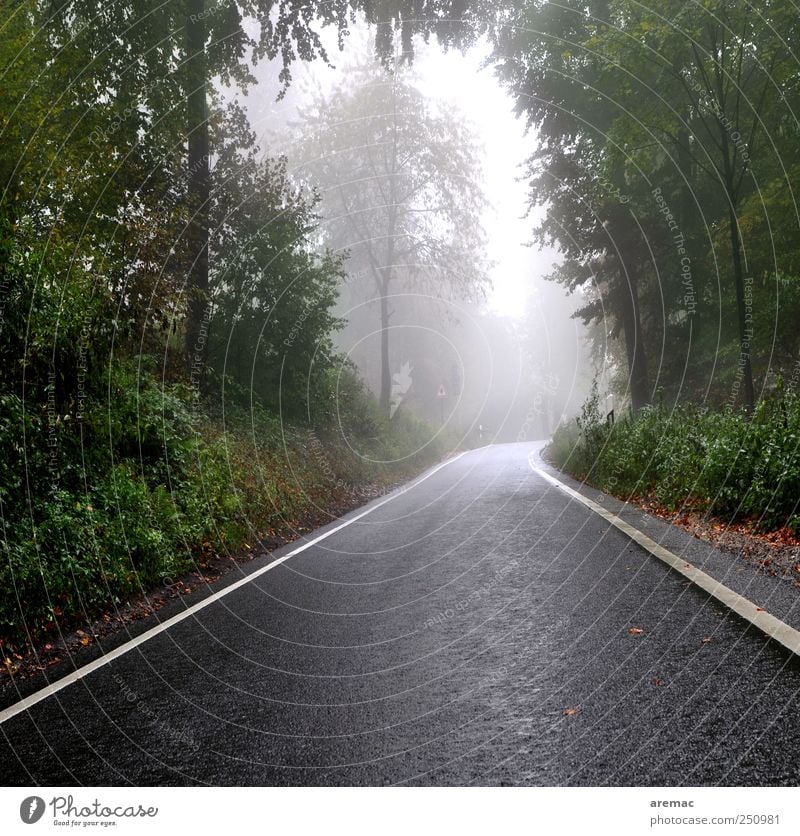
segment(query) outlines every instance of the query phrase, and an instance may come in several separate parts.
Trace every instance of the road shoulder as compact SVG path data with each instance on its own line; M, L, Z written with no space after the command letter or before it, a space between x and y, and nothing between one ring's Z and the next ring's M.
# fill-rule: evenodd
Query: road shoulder
M800 630L800 591L791 578L766 572L758 565L747 559L747 555L743 553L746 546L743 542L739 553L721 549L678 526L650 513L637 503L622 501L575 479L556 469L542 458L542 448L538 447L531 456L531 464L611 513L662 547L753 603L796 630Z

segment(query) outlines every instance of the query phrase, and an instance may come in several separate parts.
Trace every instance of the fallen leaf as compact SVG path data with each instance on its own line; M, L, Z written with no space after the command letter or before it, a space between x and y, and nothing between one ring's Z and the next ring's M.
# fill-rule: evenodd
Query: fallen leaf
M581 713L581 708L577 707L572 708L568 708L563 711L564 716L573 716L577 715Z
M87 646L90 644L90 640L88 636L83 636L80 641L83 646Z
M628 633L631 635L639 635L644 633L644 630L640 628L634 627L632 627L628 629Z
M756 607L756 611L758 612L762 612L766 611L764 609L760 607Z

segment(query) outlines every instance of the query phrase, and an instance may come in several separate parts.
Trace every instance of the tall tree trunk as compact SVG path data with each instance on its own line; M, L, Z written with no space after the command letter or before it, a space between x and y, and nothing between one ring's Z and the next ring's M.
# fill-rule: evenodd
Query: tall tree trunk
M618 290L629 371L629 384L632 410L635 413L650 402L648 379L648 369L640 314L637 265L637 252L641 246L640 233L630 216L630 211L625 207L620 207L611 220L604 225L615 243L615 256L619 285Z
M641 324L638 297L638 282L634 274L621 268L620 273L623 313L623 326L629 370L631 403L634 413L649 403L648 368Z
M388 295L394 271L394 262L396 253L397 215L398 210L397 203L398 197L397 192L398 146L395 77L393 74L392 89L392 141L389 184L388 204L387 208L388 214L386 262L381 272L380 291L381 337L381 382L379 404L384 415L388 417L391 413L391 377L389 343L389 322L391 315L389 311Z
M677 154L678 170L683 174L684 182L680 183L680 199L678 209L680 216L681 230L687 237L693 228L693 222L696 211L695 200L693 188L694 176L693 159L690 144L690 134L687 128L683 127L677 131ZM682 118L685 124L688 118L683 110Z
M381 357L381 376L379 404L384 415L389 415L391 403L391 379L389 349L389 323L390 315L388 306L387 289L385 284L381 287L380 304L380 311L381 341L380 345Z
M729 206L729 221L738 315L740 350L740 358L737 370L737 380L741 376L743 387L742 400L746 409L752 411L754 404L754 389L751 362L751 355L752 325L748 325L747 317L743 267L741 253L741 242L739 232L738 222L732 202Z
M188 317L186 333L186 349L188 361L193 374L200 373L206 361L208 334L208 314L207 310L209 281L208 262L209 229L208 210L210 187L209 152L210 145L207 106L206 27L204 19L205 0L187 0L186 48L187 54L187 124L189 177L188 188L188 207L190 215L188 235L189 272L187 285L188 303Z

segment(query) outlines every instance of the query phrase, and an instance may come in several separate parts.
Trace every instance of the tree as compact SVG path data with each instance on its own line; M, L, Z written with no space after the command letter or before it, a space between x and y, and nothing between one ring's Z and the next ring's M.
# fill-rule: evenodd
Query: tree
M499 75L517 99L517 109L537 135L538 147L528 161L531 206L546 206L545 218L535 231L537 241L557 246L567 260L551 275L571 292L583 292L589 300L576 313L585 323L606 321L606 331L624 338L628 365L627 386L634 411L650 401L646 341L642 325L640 297L647 284L650 259L646 241L631 213L629 188L618 172L607 172L608 137L615 111L596 88L601 69L592 52L583 45L595 34L592 12L599 13L607 3L587 3L518 6L511 24L499 33L496 48Z
M231 150L216 164L222 185L214 194L211 217L214 234L211 240L213 290L210 362L219 375L235 384L234 397L243 394L282 415L295 419L306 417L334 360L331 335L339 323L330 313L343 275L341 257L314 252L313 239L319 221L313 212L317 197L295 186L288 177L285 158L257 162L252 154L243 159Z
M358 16L377 29L376 49L387 62L393 58L395 39L399 40L404 60L413 56L413 34L435 35L445 44L461 43L473 37L466 6L459 0L428 0L410 5L404 0L376 3L371 0L322 0L313 3L306 0L223 0L214 4L201 0L172 0L155 6L136 0L120 0L111 4L90 0L73 0L62 5L35 0L28 3L9 2L18 18L18 8L26 7L43 25L58 72L85 95L83 114L115 112L120 121L112 134L126 138L130 147L150 143L149 131L160 133L182 119L180 135L185 164L182 170L188 219L185 243L187 250L187 316L184 345L190 361L197 354L202 362L204 339L199 339L209 291L208 239L213 156L218 152L211 140L211 123L215 117L213 79L245 89L253 80L248 63L267 58L281 61L280 82L288 86L294 61L329 60L320 33L325 26L337 29L340 47ZM81 49L83 60L69 60Z
M377 54L388 64L395 57L395 32L399 35L402 59L409 60L413 57L413 35L419 34L426 38L434 33L444 45L465 43L476 36L467 18L469 7L459 0L423 0L410 5L404 0L376 3L371 0L283 0L279 4L269 0L230 0L208 9L204 0L178 0L172 5L183 11L185 24L184 91L187 101L188 162L190 175L188 195L191 223L188 242L190 263L189 304L186 338L187 355L202 360L204 340L200 338L208 290L209 201L211 188L208 90L211 78L221 76L224 81L233 79L243 87L253 80L243 60L248 52L254 60L279 58L282 64L279 78L286 88L291 81L291 68L295 61L329 60L318 29L328 26L337 28L340 48L358 13L377 30L375 42ZM257 35L247 36L242 24L245 19L257 22Z
M157 280L164 254L175 239L176 225L169 227L167 217L174 205L175 160L166 153L169 117L158 118L151 109L133 107L121 85L118 70L132 61L111 37L108 44L89 27L80 6L68 11L32 1L3 3L4 36L0 42L4 88L0 111L0 250L0 276L3 282L2 353L8 360L0 369L3 388L25 394L31 403L53 395L59 408L75 409L78 385L78 353L83 352L82 362L107 356L111 346L141 345L146 320L160 322L172 294L167 282ZM102 385L102 373L94 362L82 385L84 393ZM158 267L153 269L153 243L159 242ZM151 105L158 98L153 84Z
M448 107L430 101L414 87L407 74L399 68L388 71L372 65L350 73L350 83L319 99L302 115L299 172L322 190L326 238L335 249L349 252L349 272L366 280L379 309L380 338L380 406L388 415L391 401L390 336L393 292L410 289L442 297L476 297L486 282L481 214L484 207L477 148L472 134L457 113Z
M530 160L532 203L546 203L548 210L545 219L535 231L537 239L543 243L557 246L566 260L554 270L550 278L561 283L572 293L582 292L588 301L574 313L585 323L604 322L611 337L623 336L628 366L626 385L634 412L650 402L650 386L648 373L647 348L641 313L641 297L651 281L651 254L647 236L628 204L630 197L611 190L601 175L595 147L590 138L581 137L568 147L555 144L539 150Z
M783 33L797 27L793 17L778 3L755 8L746 0L716 0L702 5L674 3L659 11L631 10L628 4L615 4L617 14L626 11L626 40L609 35L610 45L598 44L603 53L637 73L635 82L626 86L621 98L624 106L636 102L637 126L621 115L614 137L624 136L633 148L645 131L658 142L631 154L637 165L651 165L660 148L692 162L693 186L717 196L720 215L727 228L740 345L739 364L744 407L752 409L755 398L751 357L753 333L739 215L744 198L756 188L759 155L769 155L770 138L785 114L781 99L797 72ZM659 92L660 101L644 94L645 89Z
M703 237L705 250L720 243L714 228L724 223L728 236L727 262L734 291L739 350L737 378L741 377L743 406L750 408L754 399L750 350L752 334L745 283L747 276L738 214L744 199L756 188L758 168L774 150L773 138L788 117L787 96L796 88L797 72L790 55L798 30L796 18L782 3L753 6L744 0L697 3L668 2L652 8L622 0L579 0L569 3L519 6L512 19L514 25L497 40L501 75L517 97L519 109L538 132L542 147L553 152L559 143L570 149L579 141L591 146L597 180L634 196L630 206L638 219L654 216L653 196L664 195L666 210L683 236L682 250L691 251L694 264L702 264ZM705 299L702 288L695 288L694 298ZM667 310L668 322L679 312Z

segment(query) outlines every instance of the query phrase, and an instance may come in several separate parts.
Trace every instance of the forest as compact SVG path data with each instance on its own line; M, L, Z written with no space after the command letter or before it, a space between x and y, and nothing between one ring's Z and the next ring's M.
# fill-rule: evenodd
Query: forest
M578 0L354 0L169 0L157 5L135 0L0 0L0 515L0 634L7 668L18 650L159 589L171 588L223 559L270 548L402 483L454 450L496 441L523 441L555 435L549 456L567 471L619 496L652 496L669 508L702 508L770 530L800 527L800 328L800 215L795 197L800 131L800 20L790 2ZM481 142L458 109L424 93L415 72L419 53L477 51L525 130L526 241L553 254L542 301L512 323L488 309L492 272ZM252 119L252 97L283 101L296 94L302 66L333 66L353 38L364 42L336 82L304 96L297 118L263 141ZM547 333L548 303L573 317ZM490 369L482 340L503 360Z

